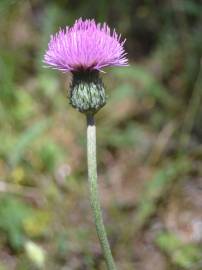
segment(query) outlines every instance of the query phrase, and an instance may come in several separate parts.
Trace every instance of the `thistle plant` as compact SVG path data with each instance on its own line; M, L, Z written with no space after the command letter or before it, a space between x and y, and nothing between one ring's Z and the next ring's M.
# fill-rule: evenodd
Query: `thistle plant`
M54 35L52 35L46 52L44 58L44 62L48 67L59 70L63 72L72 72L72 81L68 94L69 100L71 105L80 112L86 114L87 124L87 152L88 178L90 194L90 200L95 224L98 236L108 270L115 270L116 268L111 251L103 221L100 203L97 180L96 142L96 128L94 116L106 103L105 87L100 76L100 72L104 67L111 66L126 66L128 62L124 48L125 40L121 41L121 35L118 35L115 30L111 31L107 24L98 24L93 20L86 20L78 19L72 27L67 27Z

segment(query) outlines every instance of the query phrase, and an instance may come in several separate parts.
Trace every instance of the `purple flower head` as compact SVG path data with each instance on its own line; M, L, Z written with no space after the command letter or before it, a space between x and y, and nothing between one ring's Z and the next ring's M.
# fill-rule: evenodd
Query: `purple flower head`
M69 72L91 70L96 70L100 71L103 67L110 66L126 66L128 62L123 46L126 40L121 41L121 35L118 35L115 31L111 32L109 28L105 22L102 26L100 23L98 24L93 20L86 20L78 19L72 27L67 27L64 30L60 29L60 31L54 35L52 35L46 52L44 58L44 63L54 69L60 70L64 72Z

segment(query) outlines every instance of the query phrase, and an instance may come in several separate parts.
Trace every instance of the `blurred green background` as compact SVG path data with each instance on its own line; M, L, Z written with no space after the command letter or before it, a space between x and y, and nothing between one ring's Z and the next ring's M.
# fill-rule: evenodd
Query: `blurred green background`
M97 115L98 166L100 190L104 217L111 245L118 269L125 270L179 270L183 269L202 270L202 79L201 61L202 51L202 8L201 1L187 0L142 1L134 0L88 0L84 1L72 0L47 1L43 0L0 0L0 270L9 270L47 269L54 270L104 270L105 266L92 220L88 197L86 162L86 149L85 118L68 105L67 94L70 76L65 74L43 68L42 59L51 33L55 32L61 27L71 24L79 17L94 18L98 21L107 23L127 38L126 47L130 63L130 67L106 69L106 74L102 75L107 89L108 103Z

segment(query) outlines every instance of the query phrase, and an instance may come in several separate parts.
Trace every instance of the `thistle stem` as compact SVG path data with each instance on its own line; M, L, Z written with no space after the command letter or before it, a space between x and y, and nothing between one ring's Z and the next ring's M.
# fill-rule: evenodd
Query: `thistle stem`
M97 233L100 243L104 256L107 265L107 269L110 270L116 270L116 268L112 255L110 247L104 225L102 215L99 197L98 187L97 180L97 172L96 149L96 129L94 117L92 114L88 114L87 117L87 148L88 170L88 178L90 190L90 200L93 214L94 220L96 227Z

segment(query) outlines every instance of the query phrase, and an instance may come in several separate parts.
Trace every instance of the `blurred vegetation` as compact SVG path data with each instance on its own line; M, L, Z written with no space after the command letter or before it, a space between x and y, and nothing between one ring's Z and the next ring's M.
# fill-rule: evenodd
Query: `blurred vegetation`
M127 38L126 47L130 63L130 67L107 69L103 77L107 89L108 103L97 116L98 148L98 165L101 197L104 210L104 215L113 252L119 269L126 270L176 270L183 269L198 270L202 269L202 126L202 72L201 68L202 52L202 5L200 0L144 1L129 0L95 1L60 0L56 1L30 0L0 0L0 7L0 166L0 270L57 269L85 270L104 269L104 263L92 221L88 198L88 190L86 180L85 134L85 118L70 107L67 98L67 92L70 76L43 68L42 59L51 33L57 31L59 27L72 24L77 17L92 17L99 21L106 22Z

